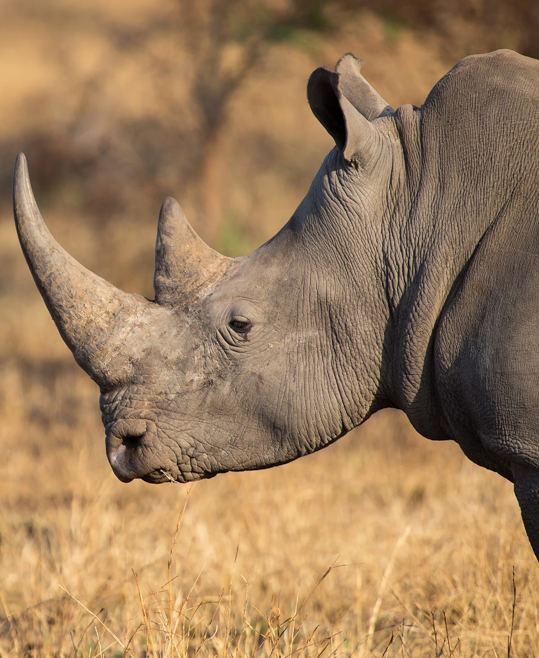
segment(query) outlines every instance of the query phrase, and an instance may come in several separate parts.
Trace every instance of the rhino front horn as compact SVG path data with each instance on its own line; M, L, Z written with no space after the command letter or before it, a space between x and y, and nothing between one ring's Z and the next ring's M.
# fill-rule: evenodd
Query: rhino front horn
M146 314L151 303L139 296L123 292L85 268L74 259L55 241L44 222L36 203L30 183L25 155L21 153L17 156L14 172L13 199L15 221L22 249L38 288L64 340L72 352L78 364L101 386L109 386L122 380L131 366L129 357L122 348L125 334L134 320Z
M223 256L206 245L191 227L178 203L172 198L166 198L161 206L156 243L154 284L157 304L167 305L187 303L205 290L213 282L222 276L227 269L232 259Z

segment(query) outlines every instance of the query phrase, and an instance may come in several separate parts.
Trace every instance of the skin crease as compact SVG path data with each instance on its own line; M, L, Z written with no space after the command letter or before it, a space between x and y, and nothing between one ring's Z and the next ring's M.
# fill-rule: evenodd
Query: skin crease
M539 216L539 63L506 50L464 59L436 85L422 107L403 106L394 112L360 75L361 63L348 54L333 71L317 69L308 84L310 107L336 142L293 217L274 238L251 254L231 261L215 260L207 247L200 247L207 280L196 292L181 294L180 256L159 256L156 303L129 296L98 279L95 284L109 301L103 309L95 299L72 300L56 272L69 278L69 290L92 275L72 265L50 240L24 190L30 188L19 162L15 177L15 210L21 242L36 282L63 336L82 367L99 383L108 457L115 474L126 482L138 477L150 482L186 482L228 471L268 468L323 448L385 406L402 409L419 432L431 440L456 440L471 460L513 481L533 550L539 557L539 349ZM161 254L167 254L167 235L188 236L189 283L196 282L197 236L183 227L179 211L170 206L178 222L175 229L160 220Z

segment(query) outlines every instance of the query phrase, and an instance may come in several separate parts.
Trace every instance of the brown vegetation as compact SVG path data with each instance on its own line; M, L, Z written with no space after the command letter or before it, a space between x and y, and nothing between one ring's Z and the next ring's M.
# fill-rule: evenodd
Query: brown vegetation
M332 447L293 464L264 472L226 475L193 486L184 510L188 487L118 483L106 462L95 386L76 366L54 329L20 254L9 208L10 172L16 150L25 150L44 214L55 235L82 262L123 288L152 296L152 246L161 197L176 195L200 232L231 255L250 249L273 234L290 215L331 143L306 106L305 83L311 70L351 50L366 60L364 73L393 107L405 102L421 103L435 81L482 36L481 30L454 54L437 27L425 19L423 32L412 32L391 4L383 16L347 3L330 3L306 1L269 3L270 13L249 21L258 29L242 35L233 11L256 12L264 3L227 3L220 41L208 45L206 27L177 9L188 5L173 1L89 2L23 0L1 6L0 37L0 191L4 200L0 228L0 410L0 656L6 656L297 656L539 656L538 566L527 541L510 483L469 463L455 445L431 443L417 436L398 412L382 413ZM215 94L225 94L216 136L208 137L208 118L202 115L209 82L195 96L195 84L215 70ZM204 176L211 178L211 201L200 194ZM217 1L196 7L224 8ZM216 212L209 226L207 212Z

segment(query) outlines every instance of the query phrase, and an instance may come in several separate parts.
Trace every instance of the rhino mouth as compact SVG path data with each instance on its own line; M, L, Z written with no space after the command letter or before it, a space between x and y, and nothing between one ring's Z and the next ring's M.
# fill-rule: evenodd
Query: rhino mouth
M214 477L215 474L205 474L189 473L187 477L184 473L173 474L168 470L159 468L143 476L138 476L144 481L151 484L160 484L167 483L184 484L203 479L208 479Z
M144 481L151 484L160 484L169 482L174 483L181 484L183 481L176 476L172 475L170 471L163 469L155 469L155 470L139 478Z
M168 469L162 468L157 468L146 473L137 472L133 469L127 470L117 466L119 464L112 464L112 468L114 473L119 480L124 483L128 483L136 479L140 479L151 484L160 484L167 483L184 484L202 479L212 478L215 474L197 473L184 473L181 471L174 472Z
M109 461L116 477L123 483L128 483L136 479L140 479L150 484L175 483L182 484L205 478L212 477L212 475L201 472L184 471L179 465L169 463L165 466L159 458L152 454L146 454L138 447L132 448L123 444L115 451L108 450Z
M128 483L135 479L142 479L147 482L158 483L169 481L178 481L176 475L177 470L174 463L165 464L159 456L155 454L154 443L155 428L148 421L138 418L121 418L110 424L107 428L106 445L107 457L115 475L121 482Z
M121 418L107 425L106 450L108 459L114 473L121 482L128 483L137 478L152 484L171 483L186 483L213 477L216 473L195 466L192 459L184 457L178 462L178 455L164 449L157 439L157 433L155 425L150 421L138 418Z

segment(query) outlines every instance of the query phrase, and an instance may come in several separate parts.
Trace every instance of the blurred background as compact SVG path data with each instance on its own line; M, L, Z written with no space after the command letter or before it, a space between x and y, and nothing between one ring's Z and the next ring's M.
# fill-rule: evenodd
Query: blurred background
M151 650L147 618L154 614L155 643L167 638L156 591L168 580L167 559L186 488L117 483L106 461L96 386L78 369L52 323L24 263L12 223L11 171L17 151L25 151L38 204L55 237L83 264L120 287L152 298L153 251L158 210L165 195L177 198L197 232L212 246L230 257L249 252L273 235L289 219L333 142L309 111L305 90L310 72L322 64L331 67L347 51L365 60L364 75L391 106L422 103L435 82L464 55L508 47L532 57L539 57L539 4L534 0L22 0L0 0L0 511L0 656L122 655L123 649L98 621L58 587L61 582L140 656ZM186 600L216 607L195 630L185 631L177 654L170 643L152 655L195 655L205 641L211 655L226 655L231 641L237 655L281 655L285 637L289 653L339 655L497 655L511 641L523 655L537 655L537 565L526 540L510 484L468 463L454 445L433 445L416 435L402 415L388 411L324 452L274 471L222 477L194 486L176 547L174 609L188 619ZM300 599L332 565L348 565L331 573L301 611L309 616L300 630L279 636L280 620L291 619ZM131 570L144 577L142 609Z

